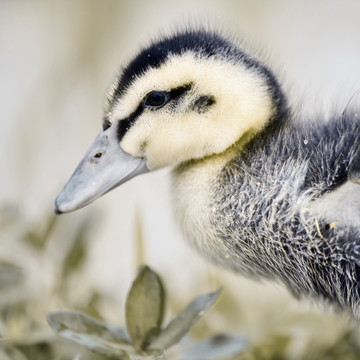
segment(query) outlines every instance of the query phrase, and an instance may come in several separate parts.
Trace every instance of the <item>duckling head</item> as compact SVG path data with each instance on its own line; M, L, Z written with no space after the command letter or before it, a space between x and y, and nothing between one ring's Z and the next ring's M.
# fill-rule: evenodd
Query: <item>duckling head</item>
M60 213L76 210L88 204L110 190L139 174L167 166L175 166L188 161L220 154L240 140L252 137L280 115L285 101L278 84L271 72L258 61L228 40L214 33L200 30L182 32L153 43L142 51L121 71L117 74L106 97L104 109L103 128L67 183L55 201L55 212Z

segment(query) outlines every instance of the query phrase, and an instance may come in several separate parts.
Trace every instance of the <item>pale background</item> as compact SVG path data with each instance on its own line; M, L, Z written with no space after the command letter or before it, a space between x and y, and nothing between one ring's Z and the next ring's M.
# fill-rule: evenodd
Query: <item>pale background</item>
M174 23L180 24L190 17L205 19L228 28L256 49L262 49L266 59L280 78L293 103L302 104L305 118L320 111L331 112L334 108L343 109L354 92L360 88L360 1L289 1L285 0L241 1L221 0L198 1L190 0L174 1L156 0L150 1L28 0L18 1L0 0L0 159L2 167L0 179L0 206L15 204L22 215L25 223L34 222L42 227L42 221L52 213L54 198L70 175L101 127L102 102L105 91L119 65L125 63L160 30L172 28ZM205 263L184 243L172 217L167 169L134 179L81 211L62 216L57 228L66 235L67 228L92 215L95 222L89 241L91 245L90 257L81 282L74 285L74 292L94 288L122 302L138 264L134 241L134 219L137 210L143 223L145 243L144 260L164 277L170 292L184 301L201 292L213 290L220 282L242 305L242 325L233 324L234 329L253 331L245 319L259 317L279 305L290 314L301 311L319 311L312 305L296 302L280 286L252 283L218 270ZM56 271L57 244L49 245L49 260L39 265L26 254L9 252L3 256L13 256L23 263L39 288L50 281L49 273ZM278 317L279 313L266 316Z

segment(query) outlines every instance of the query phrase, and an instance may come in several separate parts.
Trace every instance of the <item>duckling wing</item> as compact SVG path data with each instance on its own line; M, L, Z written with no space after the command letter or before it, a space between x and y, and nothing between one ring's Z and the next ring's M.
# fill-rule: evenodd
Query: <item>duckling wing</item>
M329 226L334 227L340 225L353 226L360 229L360 184L352 181L347 181L336 189L323 195L323 196L313 202L311 208L318 217L324 219ZM358 181L360 181L358 176Z
M316 216L324 220L329 224L339 224L347 226L354 226L360 230L360 120L356 112L347 110L340 118L336 119L325 127L319 127L315 134L317 142L314 146L312 152L309 157L309 170L305 182L308 187L314 189L319 190L318 196L316 196L310 207L315 211Z

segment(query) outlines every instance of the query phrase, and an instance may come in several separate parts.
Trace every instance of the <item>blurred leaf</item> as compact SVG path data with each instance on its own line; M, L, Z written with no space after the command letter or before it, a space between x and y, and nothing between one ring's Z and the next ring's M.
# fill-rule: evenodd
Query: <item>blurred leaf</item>
M212 293L201 295L197 297L177 316L173 319L155 340L151 343L151 348L158 348L165 349L173 345L179 341L189 330L194 324L203 314L206 310L217 298L221 291L221 288L216 291Z
M129 342L127 332L123 329L109 326L90 317L82 313L76 312L69 312L61 311L59 312L49 314L48 319L50 327L62 337L77 343L96 353L109 357L120 359L129 359L127 352L133 352L133 348Z
M141 355L135 354L130 354L129 356L131 360L166 360L166 358L162 350L149 350L151 351L146 351L145 353Z
M21 268L16 265L12 264L12 263L0 260L0 290L4 290L5 288L19 284L24 278L24 274Z
M5 204L0 207L0 230L2 230L7 227L13 225L17 222L17 223L21 221L20 216L19 208L13 204Z
M11 346L11 344L2 344L0 348L0 359L3 360L28 360L28 358L14 346Z
M26 344L19 345L21 344L17 344L18 349L20 349L29 359L44 360L54 359L53 348L51 342L43 341L41 342L35 342Z
M38 229L34 230L29 230L25 235L25 240L35 248L39 250L43 249L46 244L48 239L49 239L50 235L54 228L59 218L54 215L53 215L48 218L45 228L43 231L39 231Z
M360 358L360 348L359 337L352 331L349 329L343 333L341 333L339 338L334 342L329 342L327 347L320 348L315 342L309 344L303 357L307 359L314 357L314 353L316 354L316 358L321 359L344 360L356 360Z
M265 340L257 344L251 348L249 352L245 353L243 358L247 360L263 360L272 359L285 360L289 358L287 352L290 342L291 344L291 339L290 335L285 335L281 334L271 333Z
M225 334L221 334L213 337L197 345L190 350L185 353L182 358L184 360L209 360L220 359L234 356L238 354L243 351L246 345L246 340L243 338L237 336Z
M145 254L144 237L143 228L141 218L139 211L136 211L135 216L135 226L134 233L135 231L134 242L134 248L136 252L135 257L135 263L137 267L145 263Z
M105 340L115 342L121 344L130 344L130 340L126 330L120 327L109 326L81 312L65 311L59 311L48 314L48 322L52 329L58 333L66 329L76 332L100 337Z
M92 291L88 301L83 305L82 306L77 308L78 311L83 312L92 317L98 320L102 320L102 317L98 309L99 309L100 304L102 297L100 293L96 291Z
M140 271L133 283L126 300L126 320L127 328L135 346L139 349L145 349L150 343L153 338L159 334L160 328L162 323L164 312L164 290L160 279L157 274L152 271L149 267L144 266Z
M90 222L87 218L78 229L74 237L72 245L69 250L64 260L63 264L62 273L63 277L67 277L71 273L72 273L79 268L85 259L87 251L87 234L90 227Z
M109 358L121 360L129 360L129 356L127 354L127 350L128 352L127 346L121 345L114 343L108 342L98 337L94 337L69 330L64 330L60 332L59 331L59 335L78 344L83 346L89 350Z

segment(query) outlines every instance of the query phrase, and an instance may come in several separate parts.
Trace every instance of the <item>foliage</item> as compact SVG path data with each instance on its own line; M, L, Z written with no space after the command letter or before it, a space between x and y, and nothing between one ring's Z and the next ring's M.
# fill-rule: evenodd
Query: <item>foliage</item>
M159 276L145 265L140 271L133 283L126 301L126 319L127 331L123 328L110 326L96 320L82 313L65 311L56 312L49 315L48 320L51 327L61 336L85 347L92 351L112 359L125 360L141 360L149 359L156 360L165 359L165 350L180 341L193 325L216 299L220 293L220 289L215 292L196 297L188 306L165 327L161 327L164 315L164 305L165 291ZM189 350L181 357L188 360L195 359L207 360L224 358L224 356L234 355L242 351L244 347L244 341L238 337L221 335L207 341Z
M151 271L143 269L142 277L137 277L139 284L150 281L154 285L150 293L138 290L127 298L140 296L141 302L132 308L134 299L125 304L125 313L135 313L125 321L128 330L106 324L103 319L122 318L118 300L114 301L110 296L90 286L80 289L78 285L85 283L89 249L98 219L90 216L60 217L50 216L40 221L27 222L17 207L7 206L0 210L0 360L103 360L108 357L88 351L88 347L63 339L53 332L46 321L46 314L58 308L76 310L68 313L63 312L58 320L58 330L76 336L86 342L120 350L116 342L128 341L129 353L134 359L136 351L144 358L144 351L153 357L167 347L166 356L171 359L193 360L197 359L208 360L222 357L234 360L283 360L287 359L300 360L320 359L333 360L354 360L360 358L360 330L345 317L327 311L319 311L313 306L303 306L303 301L297 303L280 289L274 289L270 294L277 293L276 297L269 297L269 286L262 284L255 287L245 282L239 276L233 278L218 270L186 278L186 289L174 284L173 274L162 275L166 284L173 284L171 290L172 296L167 299L168 314L175 319L163 326L165 294L160 278ZM222 284L225 288L215 307L200 321L194 325L204 303L213 299L211 294L203 295L195 305L189 305L193 312L180 311L189 292L200 285L212 288ZM146 244L142 243L141 219L137 217L136 263L147 262ZM245 350L236 356L232 346L244 346L243 340L231 335L210 336L220 330L245 333L248 340ZM141 301L156 301L157 305L152 320L140 321L146 313ZM141 321L141 331L137 332L134 323ZM191 328L191 333L176 343ZM138 306L144 309L140 312L135 311Z
M97 293L89 291L85 296L78 296L74 302L70 285L79 274L86 260L87 254L87 240L92 229L90 219L86 218L76 224L67 223L68 236L64 239L58 223L60 219L52 215L42 222L30 223L25 220L19 209L13 206L4 206L0 211L0 340L0 359L25 360L46 360L58 358L65 360L72 360L77 351L74 346L63 347L56 337L51 333L46 322L46 313L53 304L69 304L90 313L97 314L96 310L93 306L97 297ZM88 360L97 358L90 356Z

